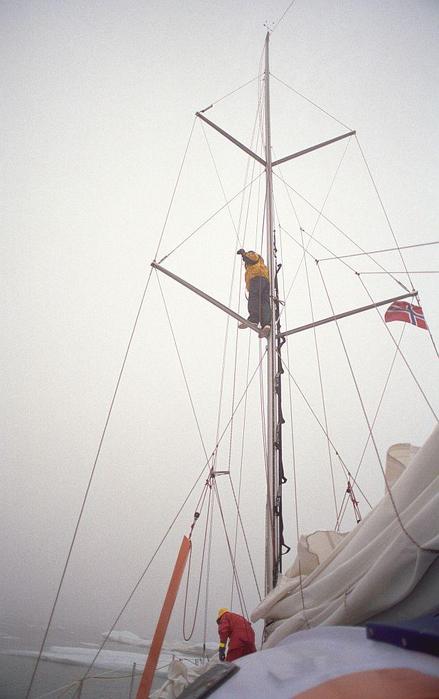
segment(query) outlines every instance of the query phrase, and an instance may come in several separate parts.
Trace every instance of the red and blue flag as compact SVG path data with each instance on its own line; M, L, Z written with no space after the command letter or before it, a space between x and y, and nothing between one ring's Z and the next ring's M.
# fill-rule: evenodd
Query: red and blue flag
M424 329L428 329L422 308L403 301L396 301L389 306L384 316L385 322L398 321L407 322Z

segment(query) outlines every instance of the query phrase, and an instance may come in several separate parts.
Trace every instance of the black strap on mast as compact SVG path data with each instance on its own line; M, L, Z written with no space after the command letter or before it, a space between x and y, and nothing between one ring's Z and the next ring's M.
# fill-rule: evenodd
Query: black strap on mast
M278 477L275 516L278 517L279 525L279 549L277 555L278 564L277 567L278 573L282 573L282 556L286 554L290 551L290 547L285 543L284 534L282 496L282 487L287 481L284 470L283 461L282 434L282 429L285 422L282 409L282 375L284 372L281 356L281 350L286 340L281 335L280 308L278 275L281 265L276 262L274 281L274 286L275 296L273 300L275 312L276 344L276 352L277 358L275 380L275 389L277 404L277 422L275 430L275 445L277 453L278 467ZM277 253L275 232L274 234L274 254L275 260Z

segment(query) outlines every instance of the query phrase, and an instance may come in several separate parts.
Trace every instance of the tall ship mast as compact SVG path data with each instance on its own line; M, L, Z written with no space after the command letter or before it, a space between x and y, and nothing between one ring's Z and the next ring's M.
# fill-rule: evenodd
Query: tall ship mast
M276 586L278 575L281 571L281 553L280 526L282 511L282 505L281 484L279 478L279 466L280 444L276 439L276 433L279 439L281 428L279 410L279 406L276 400L276 380L280 392L280 375L276 373L276 331L280 329L277 325L279 314L279 306L275 291L276 263L275 254L273 184L272 162L270 86L269 47L270 33L267 32L265 42L265 71L264 75L265 95L265 143L266 175L266 220L267 242L267 258L269 273L271 305L271 325L272 331L268 339L267 364L267 488L266 545L265 587L266 593Z
M438 575L439 550L436 519L431 516L437 470L431 454L437 454L438 432L434 433L421 457L417 458L418 448L407 442L389 445L385 458L381 454L384 448L375 436L390 377L399 360L408 373L420 401L424 401L423 432L439 421L428 393L415 376L403 352L403 330L398 338L389 329L388 324L396 320L404 321L409 330L421 335L411 335L407 344L416 359L418 350L422 347L423 357L437 361L437 350L429 324L421 307L417 288L413 283L402 253L403 246L398 245L392 228L392 250L397 260L403 262L403 270L388 271L380 255L389 253L389 248L380 243L369 244L369 229L360 221L355 229L361 244L347 234L337 219L338 213L343 218L344 192L332 210L332 216L326 215L325 205L350 143L355 147L356 131L339 121L335 131L332 124L320 134L321 142L297 142L301 149L277 155L272 140L271 89L273 81L273 103L275 95L275 76L270 73L270 46L271 32L267 31L258 76L258 101L255 122L258 126L248 141L236 135L234 130L239 128L237 119L232 133L211 119L209 111L217 102L196 113L185 156L196 124L202 139L210 129L221 135L221 149L225 139L235 147L237 161L242 156L258 170L256 174L247 169L242 190L237 185L242 172L234 181L229 160L224 156L225 169L231 177L230 191L219 187L217 191L203 189L203 171L196 182L192 198L188 198L174 221L174 229L166 240L166 255L161 246L169 212L152 261L148 270L149 274L96 453L87 487L62 572L58 588L31 677L26 696L32 699L40 661L46 659L45 652L66 575L70 568L70 558L83 531L82 516L89 506L88 498L95 472L102 459L107 457L106 465L110 472L114 462L117 475L123 470L113 452L106 454L102 446L107 437L107 426L112 427L113 410L136 332L141 325L140 319L144 301L148 294L157 293L151 308L142 341L152 347L149 353L143 351L140 362L142 377L155 399L152 409L136 404L133 410L138 425L139 453L142 458L142 468L134 486L141 482L141 527L147 521L142 542L150 557L121 610L108 624L100 646L93 650L87 672L79 681L79 693L90 676L91 669L107 643L117 639L117 628L123 613L148 572L170 531L169 558L161 561L152 609L141 608L141 623L145 622L145 639L137 637L150 651L138 692L138 699L146 699L157 676L157 669L166 647L167 627L173 607L182 591L184 578L187 573L182 629L185 644L190 642L195 626L201 637L199 602L204 594L204 635L200 646L203 662L207 659L207 628L215 622L213 608L225 603L229 590L225 584L225 560L231 569L230 608L238 609L247 620L259 625L263 643L267 649L298 631L323 625L353 626L394 608L399 612L408 599L422 609L432 605L428 596ZM281 226L278 208L278 166L316 151L321 151L340 142L343 146L334 158L328 179L318 183L322 190L314 200L290 187L300 204L311 212L309 230L302 227L293 204L285 217L286 225ZM246 316L240 305L244 296L242 278L237 282L235 272L237 242L263 254L268 270L270 307L270 332L263 334ZM312 485L306 508L307 528L299 530L299 517L293 522L298 502L296 488L296 438L300 445L299 472L309 478ZM308 514L318 500L313 489L316 480L323 479L323 470L327 479L320 490L329 493L331 476L334 503L321 516L319 511L310 513L320 522L314 529L309 523ZM308 274L307 257L318 264L313 269L315 286L320 285L317 303L305 283L297 293L290 294L302 264ZM375 497L370 502L362 488L358 474L364 461L370 471L372 463L385 484L376 496L376 473L371 479ZM296 388L295 398L301 409L298 436L293 434L295 428L292 405L285 421L282 403L282 388L289 380L290 397ZM382 274L385 281L373 297L362 278L363 272L354 267L359 256L374 270L367 269L364 274ZM177 524L185 531L170 582L162 575L165 563L171 569L177 545L174 525L183 511L186 519ZM325 369L327 383L336 397L331 406L341 410L337 415L339 432L326 419ZM178 335L186 351L192 376L197 383L200 410L197 415L194 396L189 387L190 371L186 373L177 339ZM339 392L338 379L332 371L332 353L336 340L340 348L339 366L344 366L340 376L349 387L345 393ZM287 509L288 543L296 537L298 553L284 570L283 562L290 549L284 541L284 513ZM242 465L247 467L248 480L246 484L252 492L247 501L245 514L240 497ZM216 216L238 201L241 207L239 215L229 210L232 225L227 228L223 220L217 223ZM305 301L299 309L297 325L295 313L288 317L284 311L288 298L293 308L302 289ZM213 220L215 225L211 239L207 236L199 248L194 236ZM258 565L256 574L244 521L246 517L252 532ZM371 390L369 379L382 358L386 366L376 383L379 388ZM163 528L165 532L159 545L150 552L153 545L148 538L155 526ZM325 367L321 366L316 328L323 328L322 341L328 360ZM243 205L257 212L247 229L247 222L240 228ZM333 301L329 292L321 269L326 263L330 282L338 282ZM149 641L151 617L155 615L165 597L153 641ZM195 597L192 630L186 637L187 609ZM363 421L361 428L350 431L351 416L348 411L351 405L355 406L357 422ZM163 338L169 339L176 349L175 366L165 348ZM387 590L385 583L388 569L401 584ZM306 347L314 364L310 370L297 348ZM393 395L393 417L399 419L402 401ZM295 342L296 355L293 362L281 355ZM119 506L119 493L112 492L112 479L102 478L103 484L117 500ZM345 343L341 326L352 321L352 330ZM139 671L133 663L131 675L130 697ZM296 367L301 360L304 383L295 380ZM219 385L214 384L211 371L214 361L222 367L215 376ZM288 291L281 275L289 259L287 278L291 285ZM354 300L342 286L347 279L350 291L358 284ZM180 498L183 502L175 515L171 501ZM244 587L252 588L250 594L252 606L246 604ZM201 312L194 311L195 324L187 321L198 301ZM368 319L367 331L362 330L359 315ZM183 160L171 200L171 207L185 160ZM291 245L289 258L282 247L286 239ZM368 505L370 510L369 516L363 520L361 513ZM170 288L169 296L175 304L170 311L166 295ZM297 129L301 139L309 138L308 132ZM348 524L342 532L341 523L347 512ZM220 203L212 196L213 205L205 194L219 195ZM105 560L107 540L99 552ZM340 278L333 271L336 263L342 271ZM364 365L370 359L370 374L365 374ZM159 336L152 329L155 322L163 334ZM239 565L247 571L241 579L238 573ZM230 360L226 373L226 356L230 346ZM164 304L159 318L157 299ZM369 590L369 568L373 568L372 582ZM304 433L312 422L312 437ZM283 438L283 433L291 435L291 445ZM284 488L287 471L291 487ZM183 224L179 217L181 210L187 217ZM306 343L313 330L315 342ZM247 408L252 417L251 424L247 424ZM407 555L406 567L401 567L400 561ZM309 179L314 184L315 164ZM161 495L156 496L156 486L162 486ZM356 342L354 350L348 345L352 338ZM289 184L283 176L279 180L288 188ZM230 280L229 298L227 302L226 287ZM173 325L172 318L176 319L180 335ZM347 405L338 405L340 394ZM226 400L223 394L224 385L229 392ZM357 184L348 173L347 182ZM212 171L218 174L214 157ZM221 348L221 333L224 329L224 344ZM430 364L421 361L421 371ZM136 541L136 563L140 555ZM343 576L339 576L338 564L343 568ZM336 477L332 466L335 462L338 469ZM122 410L124 426L128 416ZM195 440L189 430L196 428ZM369 553L370 540L373 544L373 553ZM414 581L408 590L411 573ZM187 402L184 413L182 396ZM379 332L384 337L383 341L377 339ZM421 503L416 511L413 502ZM198 536L204 525L204 536ZM320 238L319 224L324 229ZM135 478L126 468L125 474ZM387 469L386 457L392 467ZM204 434L201 425L205 417ZM146 412L140 419L142 407ZM415 471L409 471L413 462ZM150 511L154 513L149 524ZM245 333L237 332L240 327Z

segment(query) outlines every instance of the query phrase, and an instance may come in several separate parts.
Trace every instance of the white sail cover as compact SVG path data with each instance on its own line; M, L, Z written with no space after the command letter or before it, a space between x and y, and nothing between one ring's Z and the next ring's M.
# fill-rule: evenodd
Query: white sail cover
M332 532L318 532L308 537L302 537L298 547L302 562L296 560L293 565L281 578L277 586L258 606L251 615L253 621L263 618L270 623L271 633L263 647L270 648L295 631L321 625L352 625L359 624L388 610L398 610L398 606L422 589L412 609L414 616L430 611L437 603L437 591L439 583L439 566L434 564L439 552L439 427L437 427L420 451L410 445L395 445L390 448L387 469L391 490L356 528L337 542ZM422 580L428 573L435 576L436 584L422 585Z
M277 699L306 699L304 693L320 687L319 698L332 699L349 696L373 699L385 696L391 699L398 699L402 696L420 699L439 697L439 664L436 657L368 639L364 628L342 627L320 627L292 635L276 646L244 657L235 662L241 669L208 697L212 699L267 699L273 697ZM407 672L423 673L417 679L427 678L430 684L429 693L419 685L407 694L403 691L407 681ZM339 693L331 684L338 678L348 680L349 692ZM393 670L391 685L385 683L381 673L389 669ZM379 676L381 687L377 693L377 680ZM372 684L371 692L368 684L369 676Z
M174 659L168 666L168 679L164 684L150 695L150 699L176 699L187 685L193 682L201 675L220 662L217 654L202 666L188 665L178 659Z
M406 443L396 444L390 447L387 453L385 473L386 479L386 486L391 488L402 473L412 460L415 454L419 451L419 447L414 446Z

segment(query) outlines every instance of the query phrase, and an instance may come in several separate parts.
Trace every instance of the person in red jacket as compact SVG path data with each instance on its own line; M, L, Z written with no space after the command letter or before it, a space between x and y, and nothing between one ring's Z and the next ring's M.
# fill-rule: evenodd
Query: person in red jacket
M222 662L225 660L229 662L256 651L255 640L255 635L251 624L242 616L229 611L227 608L219 608L217 616L218 631L220 640L219 649L219 658ZM227 655L226 654L226 645L228 640Z

